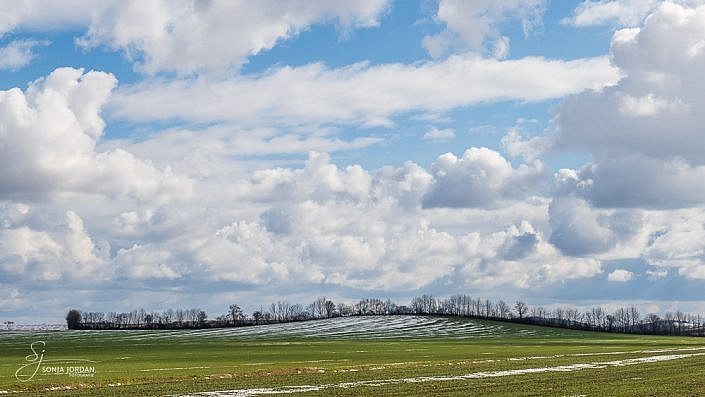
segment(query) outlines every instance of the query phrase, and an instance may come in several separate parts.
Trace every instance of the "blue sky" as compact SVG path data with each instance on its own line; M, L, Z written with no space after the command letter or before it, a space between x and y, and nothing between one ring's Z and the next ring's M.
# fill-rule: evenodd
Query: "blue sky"
M377 66L392 63L410 64L435 60L420 44L425 36L439 33L445 27L433 19L439 6L433 1L393 3L378 15L378 26L360 29L347 29L335 23L322 23L310 25L292 39L282 40L272 47L247 58L237 73L257 76L279 66L300 66L320 62L331 68L339 68L362 62ZM537 120L530 133L541 133L543 128L550 128L551 109L559 99L537 102L515 101L495 101L446 111L442 122L417 120L413 117L398 117L395 128L344 128L343 136L377 135L394 142L393 148L386 145L369 147L336 157L332 160L340 165L352 161L374 169L385 165L400 165L408 159L428 166L442 152L463 150L470 146L484 146L500 150L499 138L521 118ZM0 70L0 88L24 87L30 82L47 75L58 67L70 67L109 72L123 85L133 84L156 76L146 76L135 69L123 52L110 50L104 46L88 49L77 46L76 39L85 35L85 31L77 28L38 30L20 27L3 35L0 45L27 39L46 42L33 48L33 60L21 68ZM497 21L497 28L511 40L511 50L506 58L513 59L534 56L567 60L608 55L613 26L600 26L577 28L560 22L573 14L580 1L545 3L541 24L534 31L525 33L518 18ZM108 122L103 140L130 137L141 140L143 131L159 130L172 123L168 120L156 123L127 123L107 112L104 116ZM431 127L457 130L456 139L420 146L418 141ZM555 166L563 166L562 161L573 162L572 166L579 166L584 157L575 160L562 156Z
M700 111L705 102L698 78L704 64L705 7L694 1L616 0L582 1L517 0L460 2L452 0L311 2L73 1L52 4L30 1L0 6L0 158L7 166L0 170L0 319L58 322L70 306L91 310L163 309L168 306L197 305L215 315L233 301L250 310L274 300L306 301L321 293L343 301L386 295L402 301L417 293L463 292L490 298L521 299L544 305L638 304L646 311L699 310L705 267L705 164Z

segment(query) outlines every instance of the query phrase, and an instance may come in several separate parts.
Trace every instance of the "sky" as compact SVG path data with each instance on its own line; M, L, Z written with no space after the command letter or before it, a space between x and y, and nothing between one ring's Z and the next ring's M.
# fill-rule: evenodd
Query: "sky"
M705 311L705 40L705 2L638 0L468 0L227 1L223 0L19 0L0 4L0 321L60 323L69 307L87 311L162 310L171 307L202 308L214 317L236 302L249 312L276 300L305 303L320 295L348 303L364 297L388 297L403 303L416 294L448 295L458 293L548 306L637 305L645 312Z

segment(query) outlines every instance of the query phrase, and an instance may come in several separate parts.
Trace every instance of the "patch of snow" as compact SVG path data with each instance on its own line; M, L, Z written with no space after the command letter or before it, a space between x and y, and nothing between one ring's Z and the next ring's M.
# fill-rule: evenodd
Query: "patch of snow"
M194 367L180 367L164 368L160 368L142 369L136 370L139 372L145 372L160 371L179 370L200 369L208 369L211 367L205 366L198 366Z
M350 388L362 386L375 387L393 384L434 382L467 380L552 372L569 372L586 369L596 369L634 365L672 360L705 355L705 353L692 353L688 354L676 354L651 356L603 362L581 363L559 366L478 372L455 376L424 376L409 378L404 378L373 380L328 384L314 385L281 386L277 387L204 392L184 395L179 397L244 397L268 394L288 394L317 391L335 388Z

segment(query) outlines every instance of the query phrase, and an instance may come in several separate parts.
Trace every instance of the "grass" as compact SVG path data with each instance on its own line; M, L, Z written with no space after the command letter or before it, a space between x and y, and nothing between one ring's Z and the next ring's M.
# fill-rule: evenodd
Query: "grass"
M72 331L38 332L0 332L0 393L34 395L126 396L131 395L180 395L202 391L329 385L321 389L312 389L300 395L533 395L540 396L705 395L705 340L696 338L642 336L583 332L485 321L411 317L377 317L360 319L341 319L240 329L185 331L118 331L96 332ZM91 359L96 372L93 377L75 378L65 374L53 375L39 373L29 382L18 382L14 372L30 353L29 344L38 340L46 341L45 359ZM677 359L631 365L598 365L580 370L528 373L470 379L455 379L459 376L481 372L507 371L610 362L675 354L684 356ZM46 389L63 387L71 389L50 391ZM340 387L345 383L368 382Z

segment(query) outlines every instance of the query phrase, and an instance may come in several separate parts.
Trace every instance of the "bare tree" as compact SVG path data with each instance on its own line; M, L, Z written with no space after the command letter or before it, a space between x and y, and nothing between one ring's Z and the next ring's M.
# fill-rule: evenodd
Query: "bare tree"
M230 317L233 323L234 326L236 322L242 320L243 314L243 312L239 305L235 304L231 304L229 307L229 311Z
M252 313L252 315L253 320L254 318L255 324L259 324L263 321L264 317L262 310L258 310Z
M640 314L638 308L632 305L629 309L630 316L631 320L631 324L630 329L632 332L636 328L638 321L639 323Z
M198 310L197 315L197 320L198 324L204 324L207 318L208 317L206 312L202 310Z
M566 311L566 319L568 320L569 326L575 326L579 321L580 323L581 319L582 315L578 309L572 308L568 308Z
M336 306L332 300L326 300L324 304L324 309L326 317L329 318L333 317L335 313Z
M515 310L519 318L522 319L527 312L528 311L528 307L525 302L519 301L518 300L515 304Z
M498 316L499 317L504 319L509 318L511 314L511 310L509 306L505 301L501 300L496 304L496 309Z

